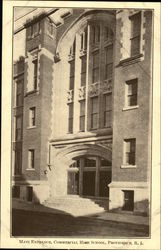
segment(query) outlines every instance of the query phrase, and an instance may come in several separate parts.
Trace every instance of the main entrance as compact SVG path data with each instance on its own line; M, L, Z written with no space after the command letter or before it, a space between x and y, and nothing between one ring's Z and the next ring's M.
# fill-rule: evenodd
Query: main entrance
M108 185L111 181L111 162L103 158L99 157L89 156L84 156L86 157L77 158L75 159L75 163L73 163L70 167L68 171L67 193L70 195L78 195L86 197L103 197L108 198L109 196L109 190Z

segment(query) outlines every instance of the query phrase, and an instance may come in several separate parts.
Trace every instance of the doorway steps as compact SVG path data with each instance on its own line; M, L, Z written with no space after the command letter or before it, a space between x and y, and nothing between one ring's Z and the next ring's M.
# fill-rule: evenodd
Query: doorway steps
M96 203L94 200L88 198L84 198L77 196L71 195L73 196L61 196L51 197L49 198L45 201L43 203L44 206L59 210L70 214L74 216L84 216L94 214L101 213L105 211L105 208Z

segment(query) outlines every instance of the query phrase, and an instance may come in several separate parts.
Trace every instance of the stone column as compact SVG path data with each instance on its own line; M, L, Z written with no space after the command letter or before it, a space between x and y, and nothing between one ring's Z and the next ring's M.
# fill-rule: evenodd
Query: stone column
M82 196L83 190L83 174L84 160L85 159L81 158L80 158L79 162L80 160L79 169L79 195Z
M96 172L95 187L95 196L99 197L97 196L99 196L99 175L100 163L100 159L98 156L96 159Z

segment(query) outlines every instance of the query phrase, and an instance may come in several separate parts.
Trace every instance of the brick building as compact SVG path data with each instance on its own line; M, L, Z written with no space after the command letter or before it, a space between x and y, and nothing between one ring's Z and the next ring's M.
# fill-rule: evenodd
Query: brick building
M69 204L75 200L74 207L79 199L84 201L91 200L108 209L115 209L127 211L147 213L149 208L150 194L151 136L152 48L152 11L146 10L78 9L57 9L51 8L43 10L39 8L33 13L26 14L17 25L15 20L15 37L21 37L22 31L24 36L23 52L15 63L13 87L14 104L13 111L13 196L27 201L52 203L56 200L60 201L67 199Z

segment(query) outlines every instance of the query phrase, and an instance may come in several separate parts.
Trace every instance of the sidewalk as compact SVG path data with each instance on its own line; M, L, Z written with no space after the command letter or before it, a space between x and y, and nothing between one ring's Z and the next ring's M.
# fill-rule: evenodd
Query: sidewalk
M96 217L95 218L108 221L112 221L126 223L149 226L149 217L146 217L138 215L129 214L125 213L121 213L107 212L106 211L104 212L99 214L83 216L85 217L92 218ZM17 200L13 200L12 203L14 209L26 210L31 211L44 212L48 213L67 214L66 212L52 208L50 208L40 204L35 204L21 201Z

